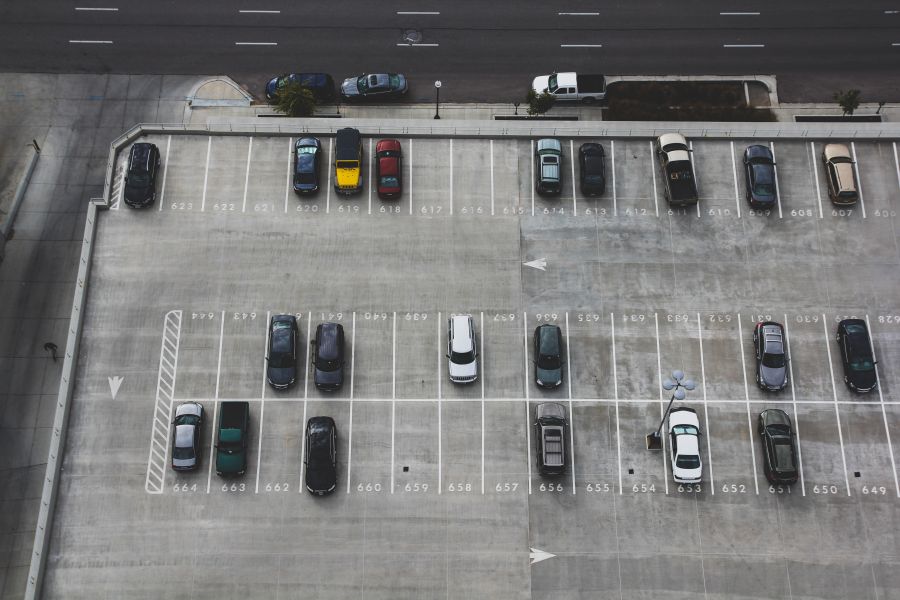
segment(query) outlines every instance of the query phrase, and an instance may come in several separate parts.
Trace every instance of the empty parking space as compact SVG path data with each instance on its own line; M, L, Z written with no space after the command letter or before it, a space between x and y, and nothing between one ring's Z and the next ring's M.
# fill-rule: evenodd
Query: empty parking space
M613 216L640 217L658 217L661 197L656 179L657 165L652 140L635 140L609 140L608 145L608 158L607 171L609 178L606 195L600 201L606 204Z
M668 493L670 472L668 465L668 444L665 440L665 424L663 424L663 451L650 451L646 449L645 439L648 434L657 430L663 415L665 405L661 402L643 402L639 403L618 403L618 428L619 442L618 451L621 458L621 493L639 495Z
M570 420L572 425L574 444L573 449L576 493L602 497L600 501L608 502L607 494L619 494L619 466L621 461L618 436L618 411L615 403L603 402L574 402Z
M206 175L207 158L211 144L211 137L196 136L184 137L179 136L172 139L165 168L165 209L184 211L201 211L204 191L204 186L207 182Z
M436 493L439 486L439 458L441 454L439 447L441 436L439 429L443 423L438 414L439 407L434 401L396 402L392 408L394 425L394 455L392 463L394 472L395 492L409 494Z
M612 362L612 348L611 323L608 315L598 311L569 312L567 337L569 346L567 358L573 398L609 399L614 397L614 388Z
M847 495L848 479L835 410L834 406L814 404L798 404L795 421L799 423L801 447L806 491L808 495Z
M375 310L373 311L356 311L354 390L355 397L362 398L390 399L394 397L395 389L396 342L395 335L395 313Z
M530 212L530 196L522 193L521 182L523 178L527 178L526 171L520 171L519 150L521 143L517 140L491 140L487 143L493 150L489 151L492 162L492 191L494 202L494 216L509 216L524 215L526 210Z
M692 158L697 179L701 205L705 211L714 210L723 216L737 217L736 193L737 189L737 163L738 157L732 152L738 152L730 141L723 141L703 140L702 142L692 143Z
M351 493L372 494L390 494L392 478L392 422L396 425L393 411L394 407L391 402L355 401L352 405L348 430L348 458L347 481L348 489Z
M487 406L480 401L445 401L440 404L441 416L442 472L441 493L454 494L482 493L482 441L485 440L487 423L482 421L482 410Z
M882 488L886 488L886 494L896 494L893 460L887 438L887 425L879 405L857 405L843 404L839 408L851 489L851 493L860 494L865 489L870 492L874 488L878 494Z
M276 138L252 137L248 147L249 165L246 171L237 171L244 174L245 180L241 182L242 197L236 209L241 212L259 213L264 207L271 208L276 212L280 209L288 211L296 210L299 202L292 189L293 177L293 145L295 138Z
M210 145L207 177L201 209L223 214L237 213L243 205L243 193L248 179L247 175L251 138L239 137L224 137L214 136ZM265 203L267 211L275 212L274 197L271 202L267 200Z
M485 423L489 425L485 439L485 487L487 492L504 495L528 493L528 475L534 461L533 455L529 452L528 440L530 433L531 414L527 410L527 403L523 401L499 401L485 403Z
M443 217L453 215L453 169L451 163L453 152L451 140L433 139L415 139L414 144L414 168L410 179L413 192L413 213L425 217Z
M454 141L453 149L454 155L452 177L452 186L455 202L455 211L462 216L491 216L491 146L488 141L481 139L460 139Z
M524 398L523 380L521 371L524 359L524 350L522 324L523 313L502 309L484 312L484 326L480 331L479 348L483 349L480 362L485 398L489 399L516 398ZM441 376L445 378L445 371L442 370Z
M396 398L432 399L437 397L438 389L437 378L444 375L437 370L437 352L444 349L438 339L438 329L439 322L438 313L401 312L397 314L396 371Z
M615 349L612 362L614 395L614 399L654 399L660 397L660 376L661 360L658 328L661 316L663 323L668 316L640 310L629 311L625 310L615 314L610 313L610 331Z

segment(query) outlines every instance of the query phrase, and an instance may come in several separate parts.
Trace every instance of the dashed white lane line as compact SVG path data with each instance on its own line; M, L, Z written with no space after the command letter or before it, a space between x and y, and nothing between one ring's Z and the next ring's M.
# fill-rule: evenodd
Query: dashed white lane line
M171 135L168 135L166 147L165 162L163 166L163 172L158 210L161 212L164 204L164 199L166 184L169 162L169 158L171 143ZM895 149L895 159L896 157L896 147Z
M619 405L617 375L617 369L615 345L615 330L614 315L611 311L610 315L611 335L612 370L613 374L616 423L616 441L619 494L622 495L623 491L623 484L621 462L621 450L619 416Z
M524 400L525 412L526 444L526 463L527 465L529 496L532 492L531 449L531 439L530 435L531 427L530 416L529 387L528 374L529 370L528 351L528 337L527 312L523 311L523 332L524 354L524 380L525 402Z
M816 167L815 168L816 162L815 143L811 141L810 146L809 164L812 175L812 179L814 180L816 189L816 194L818 205L819 218L823 219L823 211L820 186L819 179Z
M75 7L74 10L77 11L83 11L104 12L117 12L119 9L116 7Z
M265 397L267 382L267 373L270 323L271 315L271 311L267 311L265 326L265 343L263 351L263 372L261 392L259 427L256 474L255 487L255 493L258 494L259 486L260 470L262 450ZM302 456L301 458L301 488L302 486Z
M600 44L560 44L560 48L601 48L604 47Z
M351 472L352 460L352 445L353 423L353 408L354 390L355 368L355 335L356 313L355 310L352 314L351 347L350 387L349 400L350 404L349 409L349 424L348 447L347 476L347 493L350 493Z
M723 44L723 48L763 48L766 46L763 44Z
M611 140L610 143L611 148L610 150L612 185L613 216L617 216L617 194L616 187L615 164L615 140Z
M114 41L108 40L69 40L69 44L93 44L108 45L112 45Z
M759 16L761 12L719 12L720 16Z
M209 167L211 151L211 146L212 136L208 136L208 144L206 158L204 178L203 188L202 192L202 196L201 211L205 211L205 203L207 192L208 181Z
M438 11L396 11L396 15L439 15L442 14Z
M715 489L714 474L711 450L711 438L708 414L707 393L705 377L705 366L700 313L697 312L698 339L699 345L701 368L701 387L703 395L703 399L708 460L707 459L710 482L710 487L711 495L715 495ZM734 156L732 145L732 157Z
M867 219L864 202L864 198L861 177L858 169L858 165L855 147L855 142L851 142L851 150L853 158L854 168L856 171L856 180L859 202L863 219Z
M737 217L741 218L741 206L737 174L735 152L734 143L732 140L730 144L734 189L736 205Z
M739 334L738 338L741 360L741 366L745 393L747 420L752 463L755 489L757 496L759 493L758 476L755 455L755 447L753 441L753 429L750 408L749 389L747 379L747 375L744 348L741 313L738 313L738 330Z
M437 47L440 45L437 43L397 43L396 46L401 47Z
M216 381L214 401L213 428L216 425L219 402L219 385L221 373L224 333L225 312L223 309L221 317L218 356L216 376ZM211 477L214 461L215 463L215 446L216 436L214 432L211 436L208 460L208 469L207 494L209 494L211 489Z
M898 477L893 450L891 437L885 410L881 381L878 371L877 363L877 356L875 352L874 333L872 330L868 313L865 316L867 327L869 331L872 356L875 368L876 380L878 383L877 388L884 424L889 451L889 454L895 486L895 491L898 498L900 498L900 483L898 483Z
M836 387L830 347L830 339L826 322L826 316L823 312L822 319L824 336L828 359L833 394L835 414L837 423L843 468L844 472L847 495L851 496L849 482L844 445L842 429L838 404L837 399Z
M599 16L600 12L558 12L558 16Z
M568 396L569 420L569 427L570 439L569 443L571 459L572 489L573 496L576 494L576 468L575 457L574 434L574 414L572 400L572 379L571 377L572 365L570 357L569 332L569 316L568 311L565 314L565 319L566 331L565 335L566 357L566 365Z
M245 176L245 180L243 193L242 212L246 212L246 206L249 183L249 179L253 142L253 136L250 136L249 140ZM285 213L287 209L287 205L285 202Z
M279 10L252 10L249 9L245 10L239 10L238 12L241 14L279 14L282 12Z
M666 401L663 394L660 343L658 319L658 313L654 313L657 365L658 392L659 396L658 400L660 404L660 419L665 418L665 413ZM665 493L669 495L668 476L668 465L666 459L666 435L661 435L661 455L664 471Z
M790 380L789 383L791 391L791 401L793 405L795 435L797 444L798 462L802 495L805 496L805 480L803 468L799 420L794 382L794 376L792 366L790 344L790 335L787 314L783 315L785 327L785 341L788 357L788 363Z
M284 201L284 210L287 214L288 207L289 195L292 188L293 164L293 138L289 137L288 140L288 159L286 183Z
M276 42L235 42L235 46L276 46L279 44Z

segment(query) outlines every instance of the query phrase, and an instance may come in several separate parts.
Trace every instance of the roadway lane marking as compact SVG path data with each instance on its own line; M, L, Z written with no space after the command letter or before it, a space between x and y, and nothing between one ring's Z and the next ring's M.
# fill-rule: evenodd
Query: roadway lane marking
M699 198L701 197L699 192L700 188L699 180L696 175L696 166L694 158L692 140L689 143L689 157L692 167L694 175L695 184L697 195L696 210L697 214L697 218L701 218L700 205Z
M734 143L732 140L730 144L734 186L735 198L736 202L737 216L739 219L741 216L741 212L740 199L736 167L736 163L734 147Z
M559 12L557 16L598 16L601 14L598 12Z
M293 155L293 139L289 137L287 180L286 179L285 200L284 204L285 208L285 213L287 213L288 205L288 199L290 191L292 187Z
M163 173L158 210L161 211L163 207L166 182L168 169L169 155L171 143L171 135L167 135L167 139L165 161L163 168ZM895 148L895 160L896 158L896 146Z
M803 469L799 424L799 414L797 408L797 404L794 383L794 377L791 360L790 337L788 326L789 321L786 313L784 313L785 337L785 344L787 351L788 364L790 377L789 381L794 414L794 425L797 444L798 462L802 495L805 496L805 481Z
M440 15L441 13L437 11L396 11L396 15Z
M602 44L560 44L560 48L602 48Z
M412 172L413 150L413 142L412 138L409 138L408 143L408 183L409 207L409 215L413 216L413 181Z
M263 367L263 373L261 393L259 428L259 437L257 453L256 481L255 482L255 493L258 495L261 460L263 435L263 427L265 400L265 395L267 384L268 354L271 311L267 311L267 316L265 324L266 329L265 336ZM301 450L301 486L302 484L302 452Z
M761 12L719 12L720 16L759 16Z
M577 216L577 202L576 181L575 174L574 145L574 141L570 139L570 155L571 175L573 191L573 212L574 216Z
M397 43L396 46L423 47L437 47L440 45L437 43Z
M354 379L355 377L355 335L356 313L354 310L352 316L351 349L351 365L350 369L351 373L350 377L349 420L348 452L347 471L347 493L349 494L351 490L350 484L351 480L352 448L353 412Z
M171 310L165 316L159 362L154 410L145 483L145 492L152 494L160 494L164 493L166 470L169 462L168 458L175 390L182 321L182 310Z
M864 203L863 190L862 188L861 177L857 166L856 181L858 194L861 211L863 219L866 219L866 213ZM858 165L857 160L855 148L855 142L851 142L851 150L853 157L853 161L854 165Z
M610 144L611 147L610 152L611 165L612 185L613 215L617 217L617 196L616 189L615 166L615 141L611 139Z
M655 207L656 217L659 218L659 212L658 193L656 177L656 173L654 161L654 145L652 139L649 143L650 147L651 173L651 177L653 184L654 203Z
M276 46L279 44L276 42L235 42L235 46Z
M723 44L723 48L763 48L766 46L763 44Z
M279 10L239 10L238 12L242 14L279 14L282 12Z
M300 475L300 480L298 486L298 493L303 493L305 486L304 473L305 475L305 456L306 434L307 411L308 403L308 383L309 357L307 354L305 362L304 385L303 412L301 425L303 433L301 434ZM310 342L311 311L308 311L307 326L307 331L305 351L308 353Z
M372 173L374 170L374 164L376 160L377 160L372 151L373 147L373 139L369 137L369 155L371 158L373 163L368 170L368 214L371 215L372 213Z
M252 135L249 140L247 160L245 176L244 192L243 195L242 212L246 212L246 203L248 190L250 169L252 152L253 140ZM287 203L285 203L285 213L287 210Z
M815 149L814 142L810 141L810 168L812 172L816 188L818 206L819 218L823 219L823 212L820 187L818 175L815 166ZM898 182L900 182L900 175L898 175Z
M753 431L750 407L749 391L747 379L746 366L743 342L742 321L741 314L738 312L738 318L739 346L741 357L741 361L743 380L745 393L748 428L754 479L755 490L757 495L759 494L758 475L756 466L755 451L753 440Z
M659 390L660 416L661 420L665 418L665 400L663 395L662 380L661 359L658 317L658 313L654 313L655 329L656 347ZM661 434L662 449L662 459L664 470L665 493L669 495L668 476L668 465L666 459L666 439L667 435Z
M329 137L328 164L328 180L326 188L326 214L330 212L330 200L332 185L332 176L333 154L334 137ZM336 181L336 173L335 171L334 176Z
M892 443L884 404L881 380L878 372L877 363L877 357L875 353L874 340L874 335L872 331L869 317L866 313L865 318L869 333L872 356L876 375L877 387L885 429L889 450L890 460L894 479L896 495L900 498L900 483L898 483L898 476L893 451Z
M527 312L523 311L523 321L524 363L525 404L526 428L526 462L527 466L529 495L532 495L531 447L530 428L531 428L530 417L530 413L528 375L528 341L527 318Z
M574 439L574 414L572 402L572 388L571 377L572 365L570 357L569 342L569 316L568 311L565 314L566 333L565 334L566 356L566 365L568 396L569 418L570 424L569 428L570 438L569 442L571 459L572 489L573 496L576 494L575 452Z
M834 378L834 372L830 348L829 337L826 322L826 316L823 312L822 317L823 329L825 340L825 344L828 356L828 360L832 386L835 413L838 429L842 461L844 472L847 495L850 496L850 491L848 474L847 469L842 430Z
M119 9L115 7L75 7L74 11L85 11L106 12L117 12Z
M610 316L612 365L614 385L615 408L616 420L616 434L617 456L619 491L620 496L623 492L622 479L620 440L619 398L618 393L617 372L615 342L615 334L614 315L611 311Z
M393 312L392 331L392 373L391 428L391 475L390 479L391 493L392 495L394 492L395 448L395 441L396 387L396 312Z
M897 174L898 188L900 188L900 161L898 161L898 157L897 146L896 142L892 142L893 149L893 153L894 157L896 174Z
M216 379L214 410L212 423L214 428L217 421L217 417L219 402L219 384L220 380L224 334L225 311L223 310L221 314L221 318ZM207 494L209 494L211 489L211 477L214 461L215 463L215 448L216 434L214 430L210 437L210 449L208 459L208 467Z
M205 166L205 170L203 187L202 196L201 211L205 211L205 201L207 193L208 180L209 166L211 150L211 144L212 136L208 136L208 143Z
M113 41L109 40L69 40L69 44L113 44Z
M702 331L700 313L697 312L698 337L701 366L701 386L703 394L703 399L707 446L708 460L708 466L710 481L710 487L711 495L715 494L714 472L713 471L711 449L711 439L708 415L707 397L707 393L705 377L705 367L702 337ZM732 158L733 156L733 146L732 148ZM752 434L751 436L751 444L752 442Z
M779 218L783 218L782 209L782 205L780 199L780 195L778 191L780 187L778 180L777 161L775 157L775 149L774 142L770 140L769 144L773 159L773 168L775 180L776 198L777 203L778 207Z
M484 494L484 489L485 441L485 377L486 371L484 367L485 360L484 355L484 314L482 310L480 314L480 337L481 371L481 493Z
M491 179L490 177L491 185L491 215L494 216L495 212L495 197L494 174L494 162L493 139L490 139L490 165ZM896 143L894 146L895 161L896 163Z
M442 378L441 374L442 370L442 331L441 327L442 317L442 312L439 311L438 315L437 324L438 333L437 338L437 345L438 349L437 358L437 387L438 417L438 494L442 494L442 406L441 402L442 398L442 391L441 386Z
M450 151L449 170L450 176L449 187L450 209L450 215L453 216L453 138L450 138Z
M535 215L535 190L534 167L534 140L531 140L530 145L531 143L530 160L529 159L530 167L530 172L531 194L531 216L534 217ZM527 381L526 383L526 391L527 389Z

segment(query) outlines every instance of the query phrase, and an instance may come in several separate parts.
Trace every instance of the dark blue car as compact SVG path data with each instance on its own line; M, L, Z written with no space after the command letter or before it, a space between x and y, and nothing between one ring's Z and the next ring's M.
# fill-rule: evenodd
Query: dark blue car
M746 186L746 196L751 208L774 208L777 203L777 192L774 157L770 149L762 145L752 145L747 147L744 153L745 180Z
M316 192L319 188L319 178L321 167L321 159L322 151L320 141L312 136L297 139L294 149L293 191L298 194L308 194Z
M334 101L335 95L335 85L331 75L324 73L292 73L281 75L273 78L267 83L265 91L267 101L272 102L277 101L278 91L288 83L297 82L310 90L317 101L322 103Z

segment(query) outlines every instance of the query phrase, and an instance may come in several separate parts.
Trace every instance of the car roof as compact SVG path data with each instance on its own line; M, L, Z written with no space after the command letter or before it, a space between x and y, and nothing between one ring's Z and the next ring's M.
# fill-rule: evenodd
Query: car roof
M309 418L307 424L307 431L314 432L328 431L335 428L334 420L330 417L326 416L315 416Z
M598 143L588 142L581 145L579 149L583 154L590 156L603 156L605 153L603 146Z
M342 325L335 323L322 323L317 328L316 337L318 349L318 357L324 360L336 360L339 356L339 342Z
M765 159L771 162L773 158L771 150L767 147L762 145L751 145L746 148L746 156L751 159Z
M565 409L561 404L552 402L538 404L536 408L536 414L538 419L545 418L554 418L565 419L566 416Z
M186 425L180 425L175 427L175 446L179 448L188 448L192 447L194 434L197 426L185 424Z
M537 140L537 145L536 147L538 152L545 151L553 151L561 154L561 144L558 140L551 138L545 138Z
M469 335L469 325L472 321L471 315L453 315L451 318L453 329L452 349L456 352L467 352L472 350L474 341Z
M791 423L790 418L785 411L778 409L767 409L762 412L763 421L766 426L775 424L782 425L790 425Z
M560 350L560 343L561 331L558 326L549 324L543 324L538 327L540 349L543 353L552 354L559 354Z
M660 147L664 147L670 144L682 144L688 146L685 138L682 134L678 133L666 133L659 136L658 141Z
M384 151L388 150L401 151L401 146L399 140L393 139L384 139L378 141L376 145L376 151Z
M696 413L693 409L686 407L679 407L671 409L668 419L670 427L677 425L692 425L699 430L699 421Z
M836 159L844 159L851 160L851 156L848 148L846 145L837 143L826 144L823 151L826 159L830 161Z
M202 413L202 407L199 403L191 402L187 402L177 405L175 415L176 417L184 415L193 415L200 416Z

